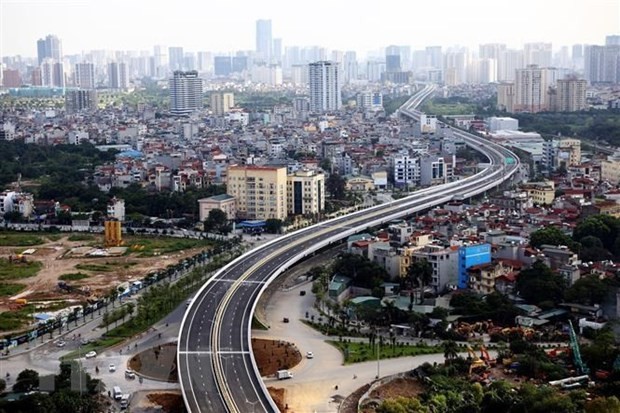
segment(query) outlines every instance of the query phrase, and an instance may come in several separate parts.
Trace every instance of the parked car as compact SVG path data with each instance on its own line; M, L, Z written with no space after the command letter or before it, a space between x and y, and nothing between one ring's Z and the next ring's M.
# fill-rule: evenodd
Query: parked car
M93 358L97 356L97 355L96 351L89 351L89 352L85 354L85 358Z

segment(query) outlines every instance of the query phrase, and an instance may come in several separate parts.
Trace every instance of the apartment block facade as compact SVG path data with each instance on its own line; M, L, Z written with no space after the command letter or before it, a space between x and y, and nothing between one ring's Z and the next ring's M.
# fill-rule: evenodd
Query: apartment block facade
M227 193L237 199L237 213L240 218L257 220L276 219L284 220L287 216L287 167L265 167L250 165L244 166L233 166L228 169Z

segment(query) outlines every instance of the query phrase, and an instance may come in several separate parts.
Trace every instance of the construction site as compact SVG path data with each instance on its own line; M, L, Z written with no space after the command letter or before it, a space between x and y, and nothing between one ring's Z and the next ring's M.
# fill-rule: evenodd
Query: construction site
M212 245L209 241L160 237L127 237L123 240L119 225L111 227L110 234L77 233L73 234L53 234L41 233L27 234L2 232L0 248L0 283L3 287L0 297L0 334L7 335L17 333L50 317L55 317L75 311L75 307L96 303L116 290L129 291L133 282L143 279L148 274L171 267Z

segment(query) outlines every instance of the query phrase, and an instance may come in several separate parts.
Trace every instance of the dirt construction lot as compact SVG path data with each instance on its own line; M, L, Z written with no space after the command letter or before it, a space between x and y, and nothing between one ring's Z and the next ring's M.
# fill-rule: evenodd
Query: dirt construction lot
M121 256L87 256L84 252L98 250L103 244L103 235L90 234L7 233L3 231L0 235L0 266L6 275L0 281L10 283L11 287L22 291L12 294L6 293L0 297L0 311L15 310L16 299L26 299L29 303L63 301L68 305L75 305L107 295L113 287L122 283L141 279L150 272L165 268L208 247L207 241L158 237L127 237L123 250L108 251ZM19 270L34 262L40 263L40 268L35 275L18 275ZM69 292L59 289L57 283L63 279L69 286L76 287L75 291Z

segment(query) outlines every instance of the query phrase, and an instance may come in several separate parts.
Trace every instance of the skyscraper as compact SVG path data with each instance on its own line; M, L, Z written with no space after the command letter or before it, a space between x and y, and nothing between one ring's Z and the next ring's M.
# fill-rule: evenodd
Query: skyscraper
M272 55L272 49L273 45L272 32L271 20L265 20L261 19L256 21L256 51L258 60L262 60L266 62L270 62Z
M388 46L385 53L386 65L386 72L397 72L401 71L401 63L400 48L397 46Z
M320 61L309 64L310 111L315 112L321 112L339 110L341 106L341 83L342 83L340 71L338 64L330 61Z
M176 115L185 115L190 113L203 107L202 86L202 79L198 77L198 71L192 71L185 72L181 71L175 71L172 78L169 80L170 106L170 113Z
M184 65L184 54L183 47L168 47L169 63L169 70L174 71L184 70L186 68Z
M53 59L59 63L62 59L62 45L60 40L57 36L49 34L51 35L47 35L45 39L39 39L37 42L37 46L38 60L40 66L46 58Z
M549 109L548 108L547 94L548 88L548 84L546 75L547 71L535 65L530 65L523 69L516 70L515 90L514 95L514 111L519 112L525 112L535 113Z
M77 63L75 66L74 81L76 86L83 89L95 89L95 76L94 65L91 63Z
M57 87L64 88L66 85L65 81L64 66L62 62L55 62L52 58L48 58L43 61L41 66L41 70L42 86L51 87Z
M557 99L554 110L562 112L572 112L586 109L586 97L587 81L584 79L559 79L557 82Z
M125 90L129 88L129 78L127 66L124 62L116 63L118 62L113 62L108 64L108 70L109 88L114 89Z
M92 89L88 90L79 89L77 90L69 90L65 95L65 107L68 114L76 113L82 111L91 111L96 109L97 105L97 96L96 91Z
M552 62L552 43L538 43L526 43L524 46L524 59L526 67L529 65L537 65L541 67L550 67Z

